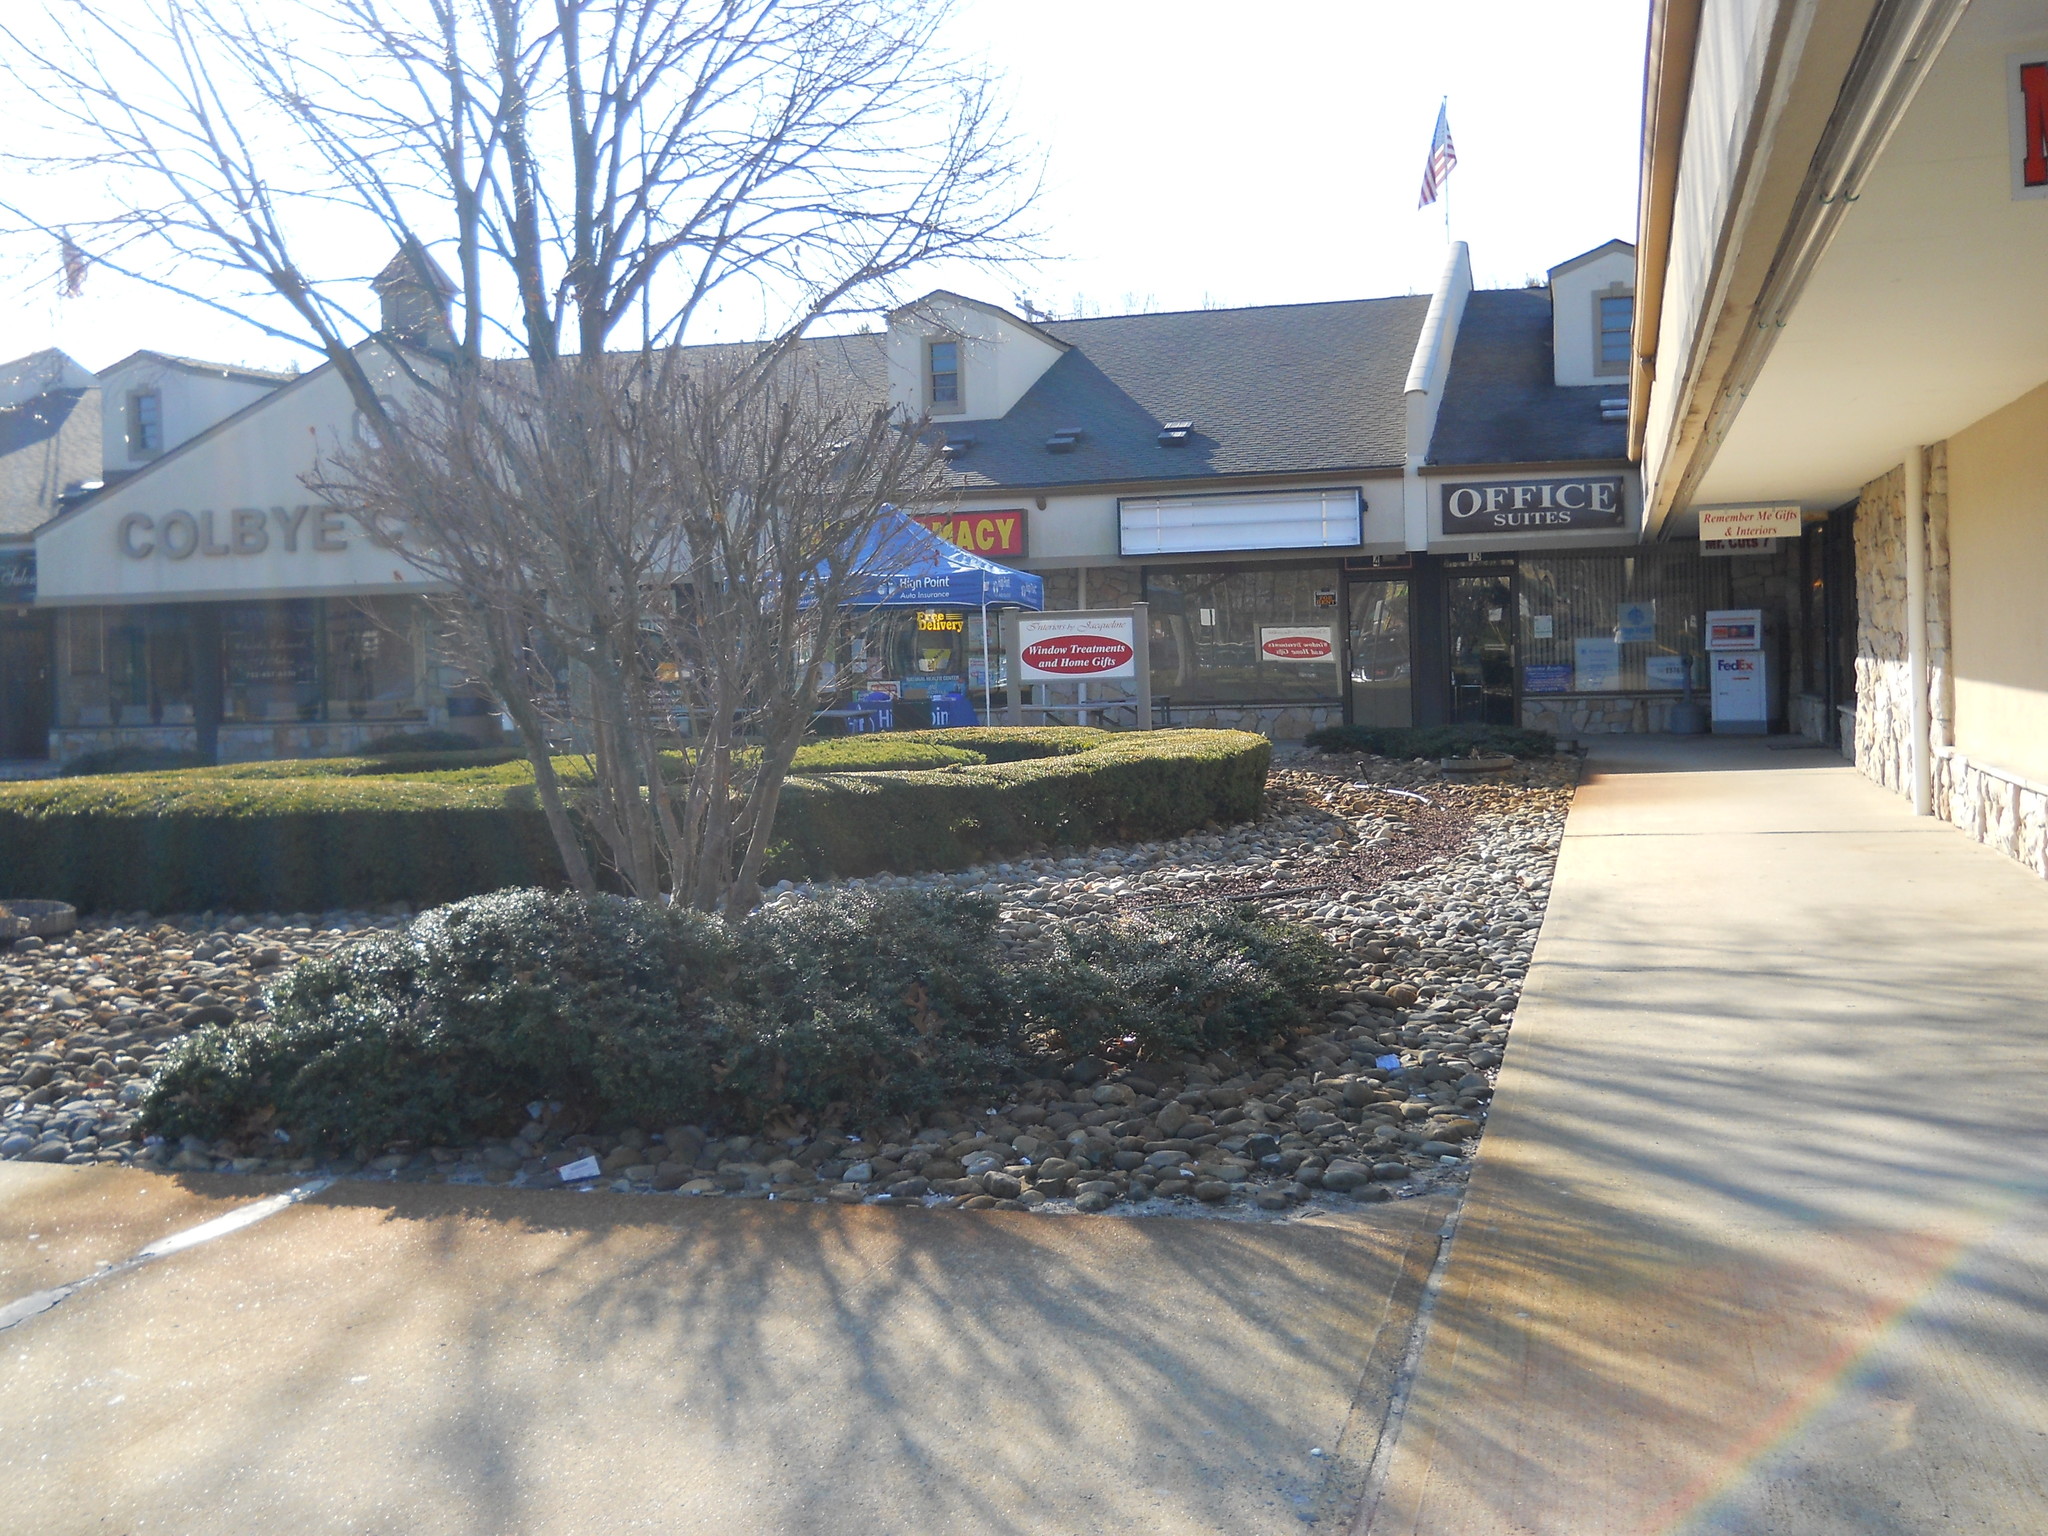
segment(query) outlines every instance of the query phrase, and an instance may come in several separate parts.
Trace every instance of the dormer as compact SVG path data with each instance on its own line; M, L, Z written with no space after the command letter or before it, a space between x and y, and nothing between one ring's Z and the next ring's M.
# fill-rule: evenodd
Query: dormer
M1634 306L1635 246L1617 238L1551 268L1548 275L1552 312L1554 383L1562 387L1613 385L1624 390L1630 374L1630 337Z
M906 418L930 417L938 424L1000 418L1006 414L1068 348L1068 344L999 307L943 290L937 290L888 314L887 353L890 400L895 412Z
M391 338L436 351L452 347L450 304L456 292L455 284L419 241L409 239L371 282L380 302L380 329Z
M108 480L132 473L288 382L294 374L189 359L140 350L103 370L99 377L102 393L102 470Z

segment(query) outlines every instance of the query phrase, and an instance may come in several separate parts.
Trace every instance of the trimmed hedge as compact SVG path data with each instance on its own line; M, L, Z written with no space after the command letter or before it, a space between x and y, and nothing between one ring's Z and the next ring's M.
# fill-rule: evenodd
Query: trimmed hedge
M988 760L984 754L963 747L918 740L901 740L886 734L832 739L806 744L797 751L790 771L800 774L877 772L882 771L924 771L980 765Z
M1356 725L1333 725L1314 731L1305 738L1305 745L1312 749L1334 752L1360 752L1395 758L1438 758L1467 755L1474 752L1496 752L1527 759L1555 754L1555 737L1548 732L1520 727L1489 724L1462 724L1430 727L1372 727Z
M828 775L790 779L783 790L767 879L854 876L879 872L955 868L1041 846L1174 836L1207 824L1246 821L1259 813L1272 743L1249 732L1188 730L1104 734L1103 744L1066 755L963 769L940 775Z
M205 767L207 760L204 755L192 749L142 746L123 746L101 749L84 753L64 764L59 771L62 777L75 777L152 772Z
M522 762L449 769L449 754L430 754L413 777L387 767L398 759L349 759L0 785L0 897L53 897L88 910L317 910L402 900L421 906L511 886L559 886L563 874ZM983 728L911 734L911 742L1012 759L929 771L838 772L794 775L784 783L767 881L960 867L1046 845L1175 836L1205 825L1249 820L1258 813L1272 747L1259 735L1209 730L1073 734Z
M560 862L541 815L498 787L457 785L392 778L242 779L169 774L28 782L0 788L0 896L54 896L86 910L315 910L400 900L426 905L508 885L559 884Z

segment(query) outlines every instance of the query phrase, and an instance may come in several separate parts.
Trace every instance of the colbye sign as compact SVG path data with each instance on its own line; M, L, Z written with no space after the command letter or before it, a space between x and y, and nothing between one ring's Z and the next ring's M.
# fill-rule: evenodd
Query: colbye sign
M115 538L123 555L141 561L158 555L177 562L194 556L252 556L264 554L274 543L286 553L310 552L339 553L348 549L344 514L332 508L301 506L290 508L240 508L229 511L172 511L159 517L134 512L119 519Z
M36 596L36 554L33 548L0 549L0 604L33 604Z
M1521 533L1621 527L1625 522L1624 479L1619 475L1585 478L1453 483L1442 486L1442 532L1447 535Z

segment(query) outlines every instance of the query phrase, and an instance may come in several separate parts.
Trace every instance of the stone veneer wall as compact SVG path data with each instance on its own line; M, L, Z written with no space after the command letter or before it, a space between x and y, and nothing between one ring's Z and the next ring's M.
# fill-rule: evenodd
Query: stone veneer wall
M1661 692L1657 694L1623 694L1552 697L1524 695L1521 720L1525 727L1550 732L1565 739L1604 734L1654 734L1666 731L1671 707L1682 700L1683 694Z
M1867 484L1859 495L1855 527L1857 634L1854 762L1866 775L1897 792L1910 794L1912 705L1906 634L1907 553L1902 466ZM1923 466L1928 572L1928 687L1934 746L1939 750L1953 745L1954 709L1950 648L1950 580L1946 443L1937 443L1924 450Z
M1868 777L1897 792L1910 793L1910 675L1906 646L1906 552L1904 535L1903 470L1901 466L1865 485L1859 495L1854 532L1857 614L1855 677L1855 735L1853 761Z
M1934 813L2044 877L2048 877L2048 787L1972 761L1954 748L1955 711L1952 663L1952 596L1946 443L1937 443L1924 450L1928 579L1928 699L1933 750L1932 791ZM1864 487L1858 505L1855 542L1858 630L1855 762L1868 776L1900 793L1910 794L1911 688L1905 641L1906 549L1904 531L1902 470L1895 470Z

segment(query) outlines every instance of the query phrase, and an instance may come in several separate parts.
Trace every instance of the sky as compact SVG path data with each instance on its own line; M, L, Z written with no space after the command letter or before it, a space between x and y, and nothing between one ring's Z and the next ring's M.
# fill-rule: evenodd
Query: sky
M963 0L953 44L1002 75L1013 126L1043 150L1046 182L1034 216L1045 258L1029 266L933 268L919 287L949 287L1013 308L1023 299L1056 316L1316 301L1430 291L1445 257L1444 208L1415 206L1439 101L1446 101L1459 164L1449 180L1449 237L1468 242L1481 286L1516 286L1608 238L1633 238L1647 0L1233 0ZM47 266L0 294L0 359L55 345L95 369L140 348L278 368L294 360L288 347L229 321L96 271L79 298L58 297L56 251Z

